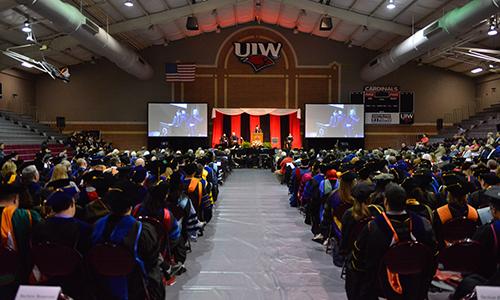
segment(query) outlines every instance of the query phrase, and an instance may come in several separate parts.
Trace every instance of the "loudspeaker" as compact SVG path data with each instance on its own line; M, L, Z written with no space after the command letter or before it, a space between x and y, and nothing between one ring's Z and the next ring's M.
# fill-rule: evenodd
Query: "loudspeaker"
M57 128L60 128L61 129L65 127L65 117L56 117L56 124Z
M350 95L350 103L353 104L363 104L363 92L351 92Z
M499 132L500 132L500 124L496 124L496 131Z
M439 119L437 119L436 122L436 127L437 131L439 131L443 129L443 119L441 118Z
M405 113L410 113L414 111L413 109L414 105L414 93L412 92L401 92L400 97L400 112Z

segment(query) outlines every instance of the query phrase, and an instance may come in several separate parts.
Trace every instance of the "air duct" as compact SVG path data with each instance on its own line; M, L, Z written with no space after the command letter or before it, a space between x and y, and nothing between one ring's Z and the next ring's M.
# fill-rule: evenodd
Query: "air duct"
M433 22L410 37L387 52L380 55L363 67L361 71L361 78L366 81L373 81L396 70L401 66L430 50L434 49L446 42L452 41L456 37L471 29L475 25L500 11L499 5L500 0L474 0L460 8L457 8L449 12L441 18Z
M15 0L19 3L24 5L52 22L54 26L64 33L70 35L76 39L87 48L98 54L103 56L114 62L117 66L140 79L145 80L151 78L153 74L153 70L151 66L140 57L139 55L129 48L123 45L96 24L87 18L75 7L59 0Z

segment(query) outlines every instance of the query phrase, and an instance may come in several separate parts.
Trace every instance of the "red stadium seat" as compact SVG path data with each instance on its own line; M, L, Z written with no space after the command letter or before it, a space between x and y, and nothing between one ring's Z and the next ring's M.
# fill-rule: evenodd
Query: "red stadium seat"
M13 275L17 273L19 259L18 252L7 249L1 249L0 252L0 276L2 276ZM9 282L4 283L9 284L13 281Z
M449 221L443 224L442 229L442 236L444 240L451 243L452 242L461 240L471 238L475 232L477 228L477 224L473 221L464 217L462 218L456 218Z
M82 263L82 256L73 248L58 244L47 242L34 245L31 252L34 264L37 266L42 274L49 277L58 276L67 276L73 274Z
M479 242L467 239L454 242L449 246L441 250L438 256L438 263L442 266L442 270L466 273L476 273L480 270L482 257L481 252L481 247Z

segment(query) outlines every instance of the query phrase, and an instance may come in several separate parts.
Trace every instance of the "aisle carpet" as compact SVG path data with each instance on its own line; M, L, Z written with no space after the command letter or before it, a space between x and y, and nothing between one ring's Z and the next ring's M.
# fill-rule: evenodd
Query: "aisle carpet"
M221 193L212 222L208 225L204 236L192 244L193 252L189 254L186 262L187 272L179 277L175 285L167 288L167 299L247 299L251 300L260 299L346 299L343 280L340 279L340 269L333 266L330 255L326 255L322 246L311 241L312 235L296 208L289 208L286 187L279 184L273 174L269 170L243 169L234 171L221 189Z

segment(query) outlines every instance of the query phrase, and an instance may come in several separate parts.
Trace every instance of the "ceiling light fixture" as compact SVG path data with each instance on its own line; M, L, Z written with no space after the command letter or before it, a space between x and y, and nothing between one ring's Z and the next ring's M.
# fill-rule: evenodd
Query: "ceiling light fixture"
M386 4L387 9L391 10L396 8L395 0L388 0L387 6Z
M333 26L333 22L332 18L326 15L321 18L319 30L322 31L328 31L332 30Z
M482 67L478 67L476 68L475 68L470 71L471 73L475 74L479 73L483 71L483 68Z
M498 34L498 25L497 21L496 16L492 16L489 21L489 26L488 35L490 36L494 36Z
M189 31L195 31L199 30L198 22L196 17L194 16L188 16L186 24L186 29Z
M126 0L124 3L125 6L129 7L133 7L134 5L134 3L130 0Z
M299 32L298 28L296 25L293 30L294 35L295 34L298 34Z
M33 68L34 66L30 63L26 62L22 62L21 65L26 68Z
M24 23L24 26L22 27L22 31L26 33L30 33L32 30L31 25L29 21L30 20L26 20Z

